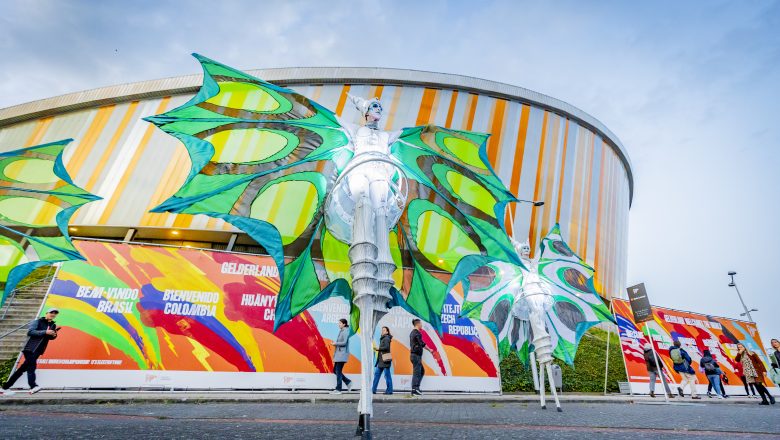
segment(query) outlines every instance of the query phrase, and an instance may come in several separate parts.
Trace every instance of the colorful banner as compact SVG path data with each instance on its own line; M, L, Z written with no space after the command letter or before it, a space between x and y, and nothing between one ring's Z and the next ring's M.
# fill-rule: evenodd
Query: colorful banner
M669 351L674 339L680 340L682 347L692 358L692 366L697 374L699 393L706 392L708 381L699 364L704 349L708 349L721 368L728 384L725 384L727 394L744 395L745 391L742 381L735 373L736 362L734 358L737 353L736 344L740 343L760 356L766 367L769 365L763 349L763 345L755 323L652 306L653 320L640 324L635 323L629 302L625 300L614 299L612 304L619 331L623 355L632 392L639 393L647 393L649 381L643 353L643 345L649 341L651 334L655 349L664 365L665 374L670 383L680 383L681 376L674 371ZM770 388L773 384L767 377L765 384ZM664 390L658 381L655 390Z
M349 303L339 298L326 300L273 332L274 310L279 284L278 271L271 257L185 248L76 240L75 245L88 261L64 263L56 276L43 308L55 307L61 310L56 322L63 328L39 361L41 382L47 387L138 387L250 389L272 388L301 389L332 389L335 385L332 361L333 343L338 333L338 320L349 316ZM463 298L460 292L452 291L445 303L442 336L426 325L423 336L435 351L424 355L426 375L423 387L432 390L499 392L497 343L491 331L479 322L458 317ZM410 389L409 335L412 316L396 307L378 325L389 327L394 337L392 344L394 385L397 390ZM353 336L349 341L351 357L344 372L358 376L360 369L359 339Z

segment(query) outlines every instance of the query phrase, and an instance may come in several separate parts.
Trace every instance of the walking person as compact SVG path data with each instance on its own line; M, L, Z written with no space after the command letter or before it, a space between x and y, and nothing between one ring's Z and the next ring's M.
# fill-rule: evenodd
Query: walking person
M742 364L743 372L745 378L748 383L753 383L755 387L762 399L761 405L775 404L775 399L768 391L764 385L764 381L763 377L766 372L766 368L760 359L757 354L747 349L743 344L739 343L737 347L738 352L735 358L737 362Z
M681 348L681 344L679 340L675 339L673 342L673 346L669 351L669 355L673 362L673 367L675 371L681 375L681 381L677 391L681 397L684 397L684 389L687 383L690 385L692 399L697 400L701 399L696 393L696 388L697 380L695 372L691 365L691 359L687 352Z
M772 373L769 378L780 388L780 340L776 339L771 339L771 345L774 350L771 354L770 362L772 367Z
M412 386L411 394L420 396L422 393L420 389L421 382L424 375L424 368L422 362L423 349L433 352L431 348L427 347L423 340L420 330L422 327L422 321L416 318L412 320L413 329L410 334L410 359L413 367Z
M734 368L735 374L739 377L743 384L746 392L746 396L749 398L758 398L755 387L753 383L748 383L746 378L744 374L743 368L741 362L736 362Z
M384 394L389 395L393 394L393 386L390 368L392 360L392 356L390 351L391 347L392 336L388 327L383 326L381 330L380 341L378 348L376 348L377 354L372 389L372 393L376 394L381 375L384 373L385 377L386 387Z
M652 347L650 343L646 343L644 346L644 357L646 365L648 371L650 396L654 398L655 397L654 388L655 390L656 377L659 375L668 397L670 398L674 398L666 379L663 370L664 367L662 362L660 363L656 362L656 356L653 352Z
M36 382L36 371L38 358L43 355L50 340L56 339L58 328L54 320L59 312L56 308L50 308L43 317L34 320L29 324L27 333L28 339L22 351L24 357L24 361L18 369L10 376L6 382L2 384L3 395L12 395L16 393L10 389L19 378L26 372L27 376L30 395L36 393L42 389Z
M352 381L343 374L343 369L346 363L349 359L349 350L348 346L349 332L349 326L347 320L343 318L339 320L339 333L335 342L332 344L335 348L333 360L334 362L334 373L336 376L336 387L332 394L342 394L342 381L348 386L348 391L352 391Z
M723 399L725 396L720 379L722 372L718 364L714 359L709 349L704 349L702 357L699 362L700 367L702 371L707 377L709 384L707 395L711 398L710 388L714 388L717 396L719 399Z

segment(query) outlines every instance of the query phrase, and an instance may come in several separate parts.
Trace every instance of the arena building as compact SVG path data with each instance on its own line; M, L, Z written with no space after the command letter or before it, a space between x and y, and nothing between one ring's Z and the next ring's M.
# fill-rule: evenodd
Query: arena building
M527 236L538 251L538 242L557 221L565 238L579 255L596 268L596 285L604 297L620 296L626 280L628 214L632 199L633 181L630 160L619 139L594 117L564 102L527 89L471 77L407 70L377 68L286 68L249 71L252 75L294 89L357 124L361 115L347 102L347 93L368 98L379 96L386 111L382 129L389 130L430 123L450 128L492 133L488 143L488 156L497 173L511 191L521 199L545 201L543 206L535 207L527 203L516 204L506 218L507 227L521 241ZM152 213L148 212L180 188L191 168L185 146L141 119L178 107L191 98L202 83L200 74L89 90L0 109L0 152L73 137L74 141L66 150L64 164L77 185L104 198L80 208L71 223L71 235L126 240L248 252L262 252L258 245L231 225L211 217ZM274 203L281 203L286 195L280 191Z

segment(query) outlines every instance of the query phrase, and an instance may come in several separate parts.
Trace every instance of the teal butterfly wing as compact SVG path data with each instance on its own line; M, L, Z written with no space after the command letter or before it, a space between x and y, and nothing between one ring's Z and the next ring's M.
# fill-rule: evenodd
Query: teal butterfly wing
M21 264L5 268L8 272L5 287L0 305L21 280L39 267L63 261L84 259L71 243L68 228L69 221L79 207L100 198L75 185L64 166L62 158L63 151L73 139L68 139L7 152L0 154L0 233L4 236L3 241L11 245L17 252L22 249L16 242L25 238L29 243L28 253L33 254L33 258Z
M539 274L550 286L555 301L547 314L547 327L553 340L554 351L553 355L569 364L573 364L579 342L585 332L592 327L603 322L615 322L593 283L595 270L574 253L561 236L560 228L557 223L542 241L539 263Z
M152 211L207 215L225 220L245 232L262 246L276 262L281 282L276 311L275 328L322 300L332 296L352 297L347 281L341 278L333 280L322 289L316 261L321 259L321 248L314 244L320 240L325 226L323 213L325 198L332 188L339 173L352 156L347 137L333 112L291 90L277 86L202 56L195 55L204 70L203 85L192 99L178 108L146 119L165 132L179 139L187 149L192 162L192 168L184 184L175 194Z

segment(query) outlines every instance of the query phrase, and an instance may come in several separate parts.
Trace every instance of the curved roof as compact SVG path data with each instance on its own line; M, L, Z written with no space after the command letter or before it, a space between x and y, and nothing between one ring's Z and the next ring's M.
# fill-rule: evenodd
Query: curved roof
M565 102L531 90L503 83L466 76L404 69L348 67L301 67L248 70L247 73L284 86L292 86L306 84L371 84L406 85L461 90L499 98L519 101L541 107L574 120L597 133L610 144L623 163L629 182L629 204L633 199L633 174L630 160L626 150L619 138L597 119L574 106ZM188 75L106 87L63 95L0 109L0 128L16 123L80 109L120 102L180 94L195 93L202 83L202 75Z

